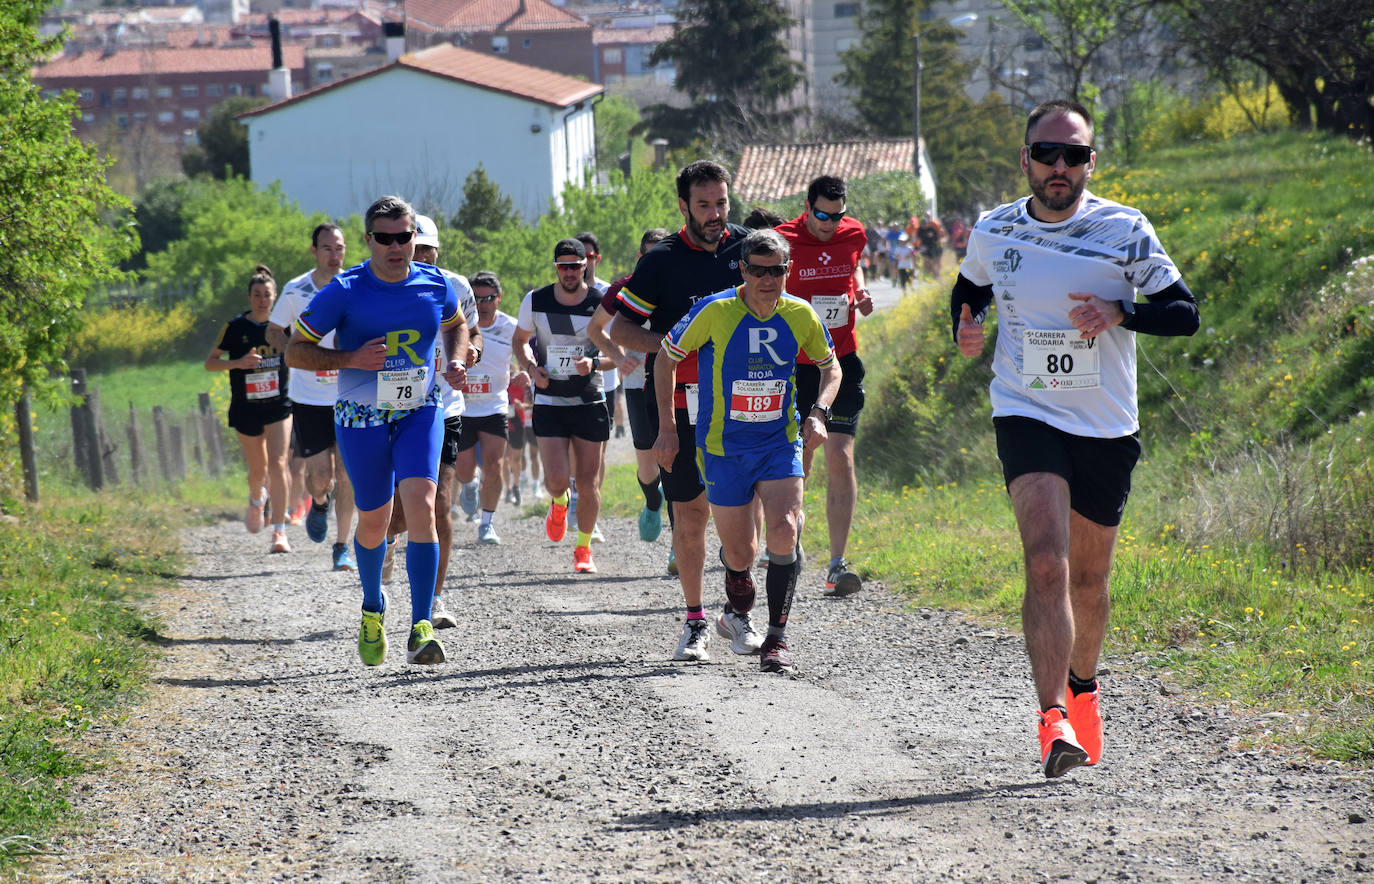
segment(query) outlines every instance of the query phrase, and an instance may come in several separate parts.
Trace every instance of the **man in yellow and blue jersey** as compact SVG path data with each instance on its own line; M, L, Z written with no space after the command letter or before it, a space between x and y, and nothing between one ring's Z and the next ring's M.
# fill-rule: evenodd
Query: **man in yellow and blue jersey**
M701 300L664 338L661 353L673 366L695 352L698 364L697 464L722 543L726 568L726 594L734 611L749 611L756 595L749 570L757 555L752 506L756 494L762 502L766 521L768 630L760 652L763 672L795 672L784 631L797 581L796 532L803 487L802 452L824 444L829 410L842 378L828 331L808 302L784 293L790 253L787 241L775 231L765 228L748 234L740 248L743 284ZM670 471L678 454L677 436L670 428L676 371L654 372L654 383L662 427L654 448L661 467ZM816 401L807 415L796 414L796 364L800 353L812 359L822 374Z

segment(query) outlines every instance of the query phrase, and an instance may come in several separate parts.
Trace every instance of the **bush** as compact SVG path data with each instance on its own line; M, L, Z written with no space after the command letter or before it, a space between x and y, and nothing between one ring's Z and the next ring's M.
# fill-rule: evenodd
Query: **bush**
M153 364L181 354L195 324L195 318L190 305L184 302L167 309L142 304L126 308L102 310L87 317L84 325L73 338L68 357L69 363L95 372L126 366Z

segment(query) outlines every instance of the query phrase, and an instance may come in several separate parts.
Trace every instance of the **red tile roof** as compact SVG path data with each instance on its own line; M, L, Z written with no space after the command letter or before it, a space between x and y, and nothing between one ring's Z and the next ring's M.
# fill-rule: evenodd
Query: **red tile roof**
M226 48L206 47L129 49L107 54L99 50L88 51L77 55L60 57L34 70L35 80L62 78L90 78L116 76L144 76L247 71L266 71L270 68L272 57L270 46L264 45L251 48ZM283 64L291 70L303 70L305 66L304 46L288 45L283 47Z
M598 46L607 45L656 45L669 39L673 35L674 24L663 24L649 27L596 28L593 32L593 43Z
M590 28L589 24L574 14L554 5L546 0L407 0L406 15L413 22L439 31L484 31L581 30Z
M603 91L602 86L543 69L517 63L492 55L444 44L402 56L395 62L300 93L291 98L240 114L240 118L264 114L307 99L316 94L400 67L404 67L449 79L460 83L506 94L561 109L591 98Z
M805 191L814 178L828 174L850 179L887 171L911 170L913 141L907 138L776 145L753 145L745 147L731 188L741 201L777 200Z

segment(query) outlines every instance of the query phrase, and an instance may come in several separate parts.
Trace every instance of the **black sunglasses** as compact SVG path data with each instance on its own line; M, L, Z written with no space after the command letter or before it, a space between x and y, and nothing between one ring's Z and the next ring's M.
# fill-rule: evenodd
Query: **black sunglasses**
M787 275L789 268L789 264L787 263L771 266L761 266L743 262L742 265L746 273L755 278L762 278L770 275L775 278L782 278Z
M476 303L487 303L499 300L500 295L493 294L493 295L479 297L475 297Z
M399 233L394 233L374 232L369 234L374 241L384 246L389 246L394 243L403 245L409 243L414 236L415 231L411 230L407 230Z
M812 213L816 219L822 222L835 221L842 220L846 214L846 210L841 210L837 212L828 212L812 208Z
M1072 144L1057 142L1044 142L1038 141L1027 145L1029 157L1036 162L1048 165L1054 165L1062 156L1066 166L1071 167L1081 166L1089 162L1092 158L1093 148L1089 145Z

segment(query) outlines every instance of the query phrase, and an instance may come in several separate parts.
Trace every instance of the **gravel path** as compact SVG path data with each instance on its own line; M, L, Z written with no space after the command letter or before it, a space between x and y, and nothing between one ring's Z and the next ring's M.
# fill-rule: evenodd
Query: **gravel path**
M145 881L323 880L328 881L925 881L1348 881L1374 878L1372 774L1238 747L1257 724L1166 691L1139 661L1112 659L1103 682L1109 741L1102 765L1047 782L1038 769L1029 678L1021 639L937 610L913 609L877 585L846 601L822 597L820 572L807 570L789 631L802 672L794 677L767 675L717 639L709 664L672 663L682 603L676 580L661 576L669 538L642 544L628 519L604 519L598 576L571 574L571 546L544 541L538 507L519 517L507 507L497 517L504 545L478 548L471 525L461 524L447 591L462 606L462 626L441 633L451 661L437 668L407 667L403 651L408 607L403 581L394 585L387 664L368 670L355 657L359 596L355 575L329 572L327 550L290 528L295 553L268 557L266 540L229 521L187 532L191 571L160 603L167 631L151 694L120 729L100 735L112 760L80 784L76 802L93 824L30 870L41 879ZM708 573L709 600L721 599L719 567Z

